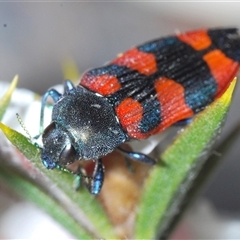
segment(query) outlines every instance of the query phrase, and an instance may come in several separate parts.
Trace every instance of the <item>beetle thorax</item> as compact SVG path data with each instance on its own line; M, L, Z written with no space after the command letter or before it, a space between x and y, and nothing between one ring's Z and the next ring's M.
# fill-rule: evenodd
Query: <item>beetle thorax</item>
M114 111L112 107L109 103L106 98L87 90L79 86L70 92L62 97L54 106L52 114L52 121L55 122L56 126L59 130L67 133L74 148L82 160L96 159L107 154L112 151L119 145L127 139L119 124Z

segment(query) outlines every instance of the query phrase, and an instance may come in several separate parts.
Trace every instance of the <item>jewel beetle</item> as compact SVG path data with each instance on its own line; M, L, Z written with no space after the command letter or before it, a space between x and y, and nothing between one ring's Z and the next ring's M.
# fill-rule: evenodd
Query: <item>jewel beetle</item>
M41 150L42 161L46 168L51 169L58 167L64 167L78 160L95 160L95 168L92 176L88 180L89 191L93 194L99 194L104 178L104 168L101 158L117 148L132 159L154 165L154 160L143 154L123 150L118 146L131 139L143 139L160 132L172 125L189 118L202 110L223 94L239 69L240 55L240 37L236 28L227 28L225 29L205 29L187 32L154 40L133 48L120 55L114 60L102 67L87 71L82 77L79 85L75 86L69 81L64 82L64 94L60 93L54 89L49 89L44 95L42 99L40 122L40 132L42 136L43 146ZM52 121L43 132L44 109L49 96L54 102L52 113Z

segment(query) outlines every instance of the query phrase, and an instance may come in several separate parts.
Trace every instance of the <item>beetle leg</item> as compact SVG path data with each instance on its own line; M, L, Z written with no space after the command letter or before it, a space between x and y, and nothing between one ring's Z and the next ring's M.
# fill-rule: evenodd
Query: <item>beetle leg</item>
M69 92L76 87L74 85L70 80L66 80L64 83L64 93L68 93Z
M86 176L84 169L80 168L78 170L76 174L78 178L77 177L77 181L75 184L77 189L79 188L82 181L84 181L84 183L88 189L91 194L97 195L101 190L103 184L104 178L104 167L101 159L97 159L99 160L96 160L94 169L92 177Z
M90 181L88 185L87 186L90 192L90 193L94 194L98 194L100 191L102 187L104 179L104 167L102 161L102 159L97 159L95 165L94 170L92 178L90 178Z
M48 97L51 97L54 103L55 103L63 96L57 90L53 89L49 89L43 96L42 98L41 107L40 118L40 122L39 135L38 135L34 138L38 138L43 132L44 116L44 111ZM74 88L75 88L73 84L70 80L66 80L64 83L64 93L67 93Z
M153 159L142 153L133 152L125 150L119 147L117 148L127 157L135 161L137 161L145 163L152 165L156 164L156 161Z
M188 118L181 120L175 123L174 122L174 126L178 126L183 127L187 125L192 122L192 118Z
M44 111L48 97L51 97L53 99L54 103L58 101L61 97L62 96L59 92L54 89L49 89L43 96L42 98L41 105L40 120L39 135L38 134L35 138L37 139L43 132L44 118Z

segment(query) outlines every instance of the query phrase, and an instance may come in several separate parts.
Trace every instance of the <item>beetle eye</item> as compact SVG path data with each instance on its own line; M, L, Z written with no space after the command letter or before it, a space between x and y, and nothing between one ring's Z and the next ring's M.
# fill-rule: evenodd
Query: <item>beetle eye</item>
M67 145L66 146L62 152L59 157L59 163L61 166L65 166L72 163L77 160L77 155L75 150L72 145L69 144Z
M51 122L45 129L42 135L42 136L43 139L47 138L50 133L55 129L55 123L53 122Z

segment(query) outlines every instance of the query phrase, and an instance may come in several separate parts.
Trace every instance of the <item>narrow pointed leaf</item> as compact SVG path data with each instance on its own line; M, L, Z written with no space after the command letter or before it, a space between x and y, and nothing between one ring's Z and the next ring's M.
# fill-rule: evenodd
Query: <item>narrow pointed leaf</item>
M28 140L25 136L18 132L12 129L0 122L0 128L11 143L21 151L28 159L36 162L37 161L41 158L40 157L39 149Z
M30 160L31 160L35 167L36 167L47 177L52 180L53 183L58 185L59 188L68 196L72 203L72 205L67 205L68 210L77 221L88 229L94 236L110 238L114 236L112 226L109 221L102 208L96 198L84 189L82 191L78 192L74 190L73 183L74 177L70 174L56 169L52 171L45 168L41 162L40 157L39 149L29 141L26 137L12 129L8 127L2 123L0 123L0 128L4 133L9 140ZM74 209L77 207L78 211ZM44 201L42 204L44 205Z
M18 76L16 75L13 80L8 90L7 91L0 100L0 121L1 121L6 110L7 106L8 106L11 99L12 94L14 90L15 89L18 82Z
M71 233L79 239L92 239L92 237L75 221L71 217L63 208L52 199L43 192L41 191L32 184L16 174L9 173L9 172L0 168L0 179L2 184L3 182L20 195L25 198L33 202L37 205L44 210Z
M167 225L177 212L180 211L179 207L183 199L186 192L189 188L193 179L195 178L204 162L209 155L214 143L218 136L227 114L230 104L232 95L236 81L235 79L231 84L226 92L218 99L201 113L196 116L192 123L179 134L171 146L162 154L160 164L153 169L145 183L145 187L140 204L138 208L138 215L136 225L135 238L154 239L160 237L167 227Z

